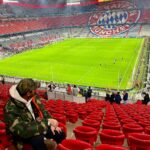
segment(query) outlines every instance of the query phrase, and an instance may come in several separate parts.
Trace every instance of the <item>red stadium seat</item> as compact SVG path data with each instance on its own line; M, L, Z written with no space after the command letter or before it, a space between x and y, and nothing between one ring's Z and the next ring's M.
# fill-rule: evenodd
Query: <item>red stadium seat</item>
M126 119L121 119L121 121L120 121L122 125L127 124L133 124L131 123L136 124L136 121L132 119L128 119L130 118Z
M135 124L124 124L123 127L123 131L126 137L127 137L129 133L142 133L144 131L143 127L139 126L141 125Z
M95 128L98 132L100 128L100 122L95 120L86 119L82 122L83 126L87 126Z
M128 150L126 148L119 146L110 145L106 144L102 144L98 146L97 145L96 150Z
M78 114L76 112L68 111L66 113L67 120L72 123L76 123L78 119Z
M96 143L97 138L97 130L91 127L83 126L79 126L77 127L73 130L73 131L75 135L76 139L77 139L90 143L92 146L95 141Z
M85 118L83 119L86 119L95 120L100 122L101 124L102 120L102 117L100 116L93 115L89 115Z
M105 122L102 124L102 128L105 129L119 130L121 129L121 125L117 123L113 122L114 123L110 122Z
M67 140L63 140L62 143L58 145L57 149L60 150L92 150L92 146L89 144L83 141L71 139L65 139Z
M147 126L145 129L145 133L149 134L150 136L150 126Z
M84 119L85 119L87 115L86 111L80 111L79 113L78 111L79 118L83 120Z
M148 126L150 126L150 121L145 120L137 122L144 128Z
M130 133L128 136L128 142L130 149L131 150L150 150L150 135L141 133Z
M106 129L105 129L101 131L100 134L101 143L104 144L108 144L122 146L124 142L125 137L123 133L121 131Z

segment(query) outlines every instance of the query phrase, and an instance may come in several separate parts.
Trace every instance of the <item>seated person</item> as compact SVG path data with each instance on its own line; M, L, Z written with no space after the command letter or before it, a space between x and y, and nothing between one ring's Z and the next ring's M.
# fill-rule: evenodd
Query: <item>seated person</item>
M4 117L6 125L6 129L8 134L12 135L13 139L14 139L14 143L19 150L23 149L23 143L26 143L31 145L33 149L34 150L48 150L48 148L45 143L45 139L52 139L58 143L60 143L66 136L64 132L58 127L58 123L57 120L53 119L45 109L35 91L37 87L36 82L35 82L31 79L26 78L28 79L22 79L17 85L13 85L10 89L10 96L11 96L6 105L4 109Z

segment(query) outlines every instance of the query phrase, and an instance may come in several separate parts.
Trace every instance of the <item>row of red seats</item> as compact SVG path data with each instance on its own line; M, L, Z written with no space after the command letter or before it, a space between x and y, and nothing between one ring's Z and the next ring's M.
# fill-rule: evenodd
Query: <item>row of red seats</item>
M21 20L8 20L2 21L2 23L0 25L1 31L0 29L0 34L8 34L22 32L38 30L51 28L55 27L70 26L74 25L76 26L87 25L88 21L88 18L89 14L81 14L79 18L78 14L77 16L60 16L48 18L47 17L31 19L25 20L24 18Z
M89 143L79 140L68 139L63 141L62 142L62 143L58 145L58 150L93 150L93 148ZM102 144L98 146L97 145L96 150L127 150L127 149L122 147L116 146L106 144Z

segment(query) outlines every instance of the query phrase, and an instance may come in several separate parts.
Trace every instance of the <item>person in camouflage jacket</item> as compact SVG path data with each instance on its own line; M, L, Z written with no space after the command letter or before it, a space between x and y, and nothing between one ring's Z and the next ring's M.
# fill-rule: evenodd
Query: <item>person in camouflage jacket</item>
M7 132L12 135L14 140L16 143L18 149L23 149L23 143L28 143L32 145L33 150L48 150L47 146L45 145L44 140L46 138L50 139L54 139L57 143L60 143L64 138L65 140L65 135L63 131L58 127L58 123L57 120L53 119L45 109L38 96L37 94L36 96L35 89L37 88L36 83L31 79L23 79L17 84L19 85L13 85L10 89L10 96L11 96L6 105L4 109L4 117L6 125Z

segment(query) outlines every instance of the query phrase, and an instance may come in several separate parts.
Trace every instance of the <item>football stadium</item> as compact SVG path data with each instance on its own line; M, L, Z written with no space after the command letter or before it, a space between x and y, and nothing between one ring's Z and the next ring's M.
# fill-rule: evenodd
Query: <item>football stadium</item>
M0 0L0 150L104 150L150 150L150 100L149 96L150 92L150 33L150 0L47 0Z

